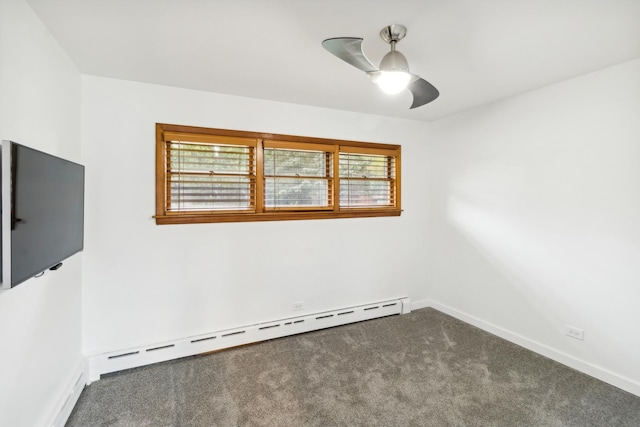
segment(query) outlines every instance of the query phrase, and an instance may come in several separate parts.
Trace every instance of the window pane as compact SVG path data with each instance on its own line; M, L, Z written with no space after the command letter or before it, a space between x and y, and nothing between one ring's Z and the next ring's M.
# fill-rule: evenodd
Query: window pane
M376 207L393 206L393 201L391 195L391 185L389 181L355 180L340 180L340 205L347 207Z
M320 206L324 207L329 205L328 192L329 183L327 179L306 179L284 178L266 178L265 183L265 205L268 207L309 207Z
M330 168L332 167L330 160L328 163L327 153L315 151L288 150L282 149L267 149L264 150L264 167L265 175L272 176L295 176L318 177L331 176ZM327 174L327 166L330 170Z
M249 173L250 163L250 158L252 155L252 147L215 145L207 145L180 143L173 142L169 144L169 150L168 157L170 161L170 171L179 173L196 172L233 173L245 174Z
M180 174L171 176L170 191L170 203L169 210L206 210L229 209L249 209L252 205L253 195L251 191L251 179L244 177L191 176L184 174Z
M341 178L349 178L353 177L362 178L395 178L395 159L391 157L379 155L366 155L347 153L340 153L339 165L340 169L339 173Z

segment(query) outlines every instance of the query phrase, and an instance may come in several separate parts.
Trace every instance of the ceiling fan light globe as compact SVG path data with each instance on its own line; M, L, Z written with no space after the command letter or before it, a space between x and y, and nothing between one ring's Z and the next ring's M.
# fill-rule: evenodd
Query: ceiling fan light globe
M409 73L402 71L381 71L380 74L375 81L383 92L393 95L399 93L407 87L411 77Z

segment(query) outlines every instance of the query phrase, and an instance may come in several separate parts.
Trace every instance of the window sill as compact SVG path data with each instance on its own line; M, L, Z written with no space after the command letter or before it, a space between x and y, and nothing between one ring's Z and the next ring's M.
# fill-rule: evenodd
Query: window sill
M347 218L380 217L400 216L402 211L398 209L350 209L337 212L332 211L290 212L245 213L195 214L182 214L160 215L154 216L157 225L178 224L215 223L238 222L272 221L295 220L330 219Z

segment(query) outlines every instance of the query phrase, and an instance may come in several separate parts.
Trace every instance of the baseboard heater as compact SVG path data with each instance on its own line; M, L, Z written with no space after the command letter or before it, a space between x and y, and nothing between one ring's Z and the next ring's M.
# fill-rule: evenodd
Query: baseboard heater
M379 302L277 320L209 333L151 345L106 353L89 357L89 383L100 379L101 375L132 368L232 347L327 328L398 314L405 314L411 311L409 298L400 298Z

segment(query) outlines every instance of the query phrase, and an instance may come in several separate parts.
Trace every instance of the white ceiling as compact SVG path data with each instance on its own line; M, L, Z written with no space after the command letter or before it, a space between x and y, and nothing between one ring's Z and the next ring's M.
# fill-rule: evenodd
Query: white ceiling
M82 73L264 99L427 121L640 57L640 0L205 0L27 0ZM391 23L408 26L408 35L397 47L409 60L412 71L430 82L440 90L440 98L425 106L410 111L411 94L407 91L393 97L380 92L363 73L329 54L321 46L322 39L341 36L362 37L365 53L376 65L389 47L378 36L379 30Z

